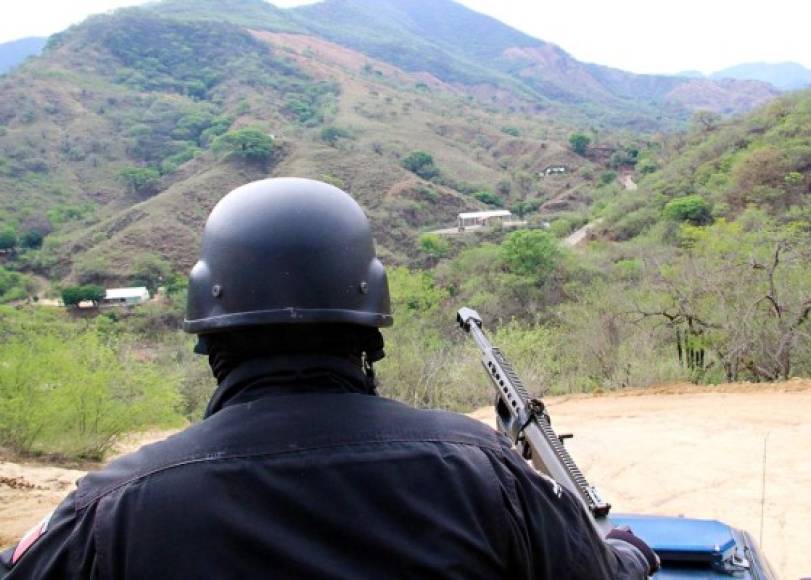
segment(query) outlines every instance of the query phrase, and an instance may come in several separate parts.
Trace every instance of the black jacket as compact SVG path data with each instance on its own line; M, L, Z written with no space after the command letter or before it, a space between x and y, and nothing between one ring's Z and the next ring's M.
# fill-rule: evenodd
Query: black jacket
M494 430L462 415L437 411L421 411L362 391L363 376L356 368L337 361L320 361L320 372L307 374L307 384L290 372L278 373L278 361L244 365L219 389L207 419L172 437L117 460L103 470L85 477L51 517L46 530L11 566L13 549L0 559L11 570L5 580L37 578L173 579L320 578L466 578L556 579L645 578L645 563L638 550L624 543L607 544L597 537L578 502L551 482L537 475Z

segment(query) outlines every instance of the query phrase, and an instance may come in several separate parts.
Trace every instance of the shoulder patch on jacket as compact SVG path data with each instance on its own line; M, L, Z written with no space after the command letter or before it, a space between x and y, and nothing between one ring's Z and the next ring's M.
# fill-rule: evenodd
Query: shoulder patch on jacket
M38 539L44 535L47 531L50 520L54 512L51 512L37 524L28 531L19 542L14 550L11 560L11 564L12 566L35 544Z

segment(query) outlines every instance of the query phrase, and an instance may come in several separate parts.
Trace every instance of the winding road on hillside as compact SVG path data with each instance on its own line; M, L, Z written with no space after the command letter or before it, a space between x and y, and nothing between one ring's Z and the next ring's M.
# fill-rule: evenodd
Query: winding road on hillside
M598 218L580 228L568 236L563 240L563 244L568 247L576 247L588 240L589 234L602 222L602 218ZM631 173L623 173L619 178L620 182L627 191L635 191L639 188L635 182Z
M576 247L587 241L591 232L602 222L602 218L590 222L573 232L562 241L563 245L569 247ZM550 207L565 200L578 190L578 186L562 193L555 197L546 201L539 209L539 213L542 214ZM484 229L486 226L471 226L461 231L456 227L435 230L429 233L448 236L464 234L473 231ZM627 191L636 191L638 187L633 178L633 173L623 173L617 178ZM523 227L527 225L526 221L507 222L504 227L514 228Z

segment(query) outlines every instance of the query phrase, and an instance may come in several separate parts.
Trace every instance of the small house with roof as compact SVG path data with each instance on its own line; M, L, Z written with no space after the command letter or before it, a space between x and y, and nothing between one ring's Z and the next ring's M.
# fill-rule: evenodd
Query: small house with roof
M130 306L140 304L149 300L151 295L146 287L130 287L128 288L121 288L107 289L104 297L101 302L101 306L113 306L117 305Z
M487 225L495 225L512 221L513 217L512 213L507 210L488 210L490 211L466 212L458 214L457 224L460 231L468 227L479 227Z

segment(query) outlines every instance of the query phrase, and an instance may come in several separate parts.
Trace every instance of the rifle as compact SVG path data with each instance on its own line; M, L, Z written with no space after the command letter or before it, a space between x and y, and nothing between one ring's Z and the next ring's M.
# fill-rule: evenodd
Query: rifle
M511 364L499 349L491 344L482 329L482 321L477 312L469 308L461 308L457 314L457 321L463 330L472 336L480 349L482 363L497 393L496 401L497 425L499 431L509 438L523 457L531 461L536 469L564 487L577 497L590 514L597 531L604 537L612 527L607 517L611 507L589 483L563 445L563 440L571 436L557 435L552 428L549 415L543 402L538 398L531 398Z

